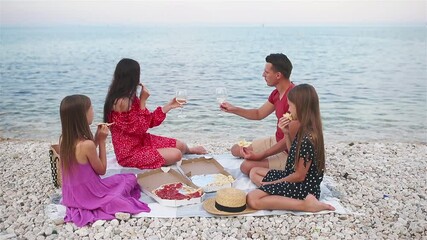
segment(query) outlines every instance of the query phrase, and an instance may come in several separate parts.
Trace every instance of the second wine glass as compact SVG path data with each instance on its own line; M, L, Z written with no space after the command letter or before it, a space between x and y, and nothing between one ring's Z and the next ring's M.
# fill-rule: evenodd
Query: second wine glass
M228 95L227 93L227 89L224 87L219 87L217 88L216 89L216 99L220 106L223 102L227 101L226 100ZM218 115L222 116L221 111Z
M175 98L177 102L181 105L181 108L178 116L179 118L183 118L186 116L184 115L183 114L183 107L182 105L186 104L188 99L187 92L187 90L183 89L179 89L175 91L177 92L176 93Z

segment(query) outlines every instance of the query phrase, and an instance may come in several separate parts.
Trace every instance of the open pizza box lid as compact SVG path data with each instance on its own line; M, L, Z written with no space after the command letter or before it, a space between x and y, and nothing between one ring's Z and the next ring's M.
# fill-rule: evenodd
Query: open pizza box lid
M221 185L217 186L213 185L197 186L202 188L204 192L214 192L220 189L225 188L232 187L232 184L235 180L230 173L227 172L221 164L217 162L214 158L200 157L202 158L196 158L187 160L183 160L179 166L179 170L186 176L191 180L192 177L198 175L221 174L225 175L233 180L232 182L226 182ZM197 185L195 182L192 183Z
M137 180L143 192L154 199L159 203L164 206L176 207L186 205L201 203L204 195L203 193L201 197L181 200L175 200L163 199L154 194L153 191L162 185L172 183L180 182L185 184L193 188L197 189L198 187L191 182L191 181L181 174L175 170L169 168L165 168L168 170L157 169L142 173L137 175Z

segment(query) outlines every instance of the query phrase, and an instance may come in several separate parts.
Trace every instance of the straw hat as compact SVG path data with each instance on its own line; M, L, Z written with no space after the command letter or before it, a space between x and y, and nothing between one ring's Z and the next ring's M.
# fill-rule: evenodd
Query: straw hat
M225 188L217 191L215 198L206 199L203 203L203 208L208 212L215 215L237 215L251 213L257 210L252 209L246 205L246 194L244 191L234 188Z

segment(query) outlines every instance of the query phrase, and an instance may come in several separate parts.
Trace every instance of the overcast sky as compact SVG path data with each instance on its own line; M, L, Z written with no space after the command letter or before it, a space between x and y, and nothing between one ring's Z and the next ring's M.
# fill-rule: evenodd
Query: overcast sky
M90 1L60 0L43 1L35 0L24 1L16 0L0 0L0 20L2 26L91 25L179 24L263 24L270 25L315 24L388 24L427 23L427 7L426 0L345 0L335 1L315 0L281 1L277 0L257 1L234 1L206 0L192 1L188 0L168 1L146 1L138 0L128 1L94 0Z

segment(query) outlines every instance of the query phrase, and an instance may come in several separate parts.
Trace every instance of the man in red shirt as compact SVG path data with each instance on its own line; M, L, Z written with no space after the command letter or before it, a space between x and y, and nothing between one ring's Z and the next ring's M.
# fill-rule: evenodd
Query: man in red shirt
M281 117L287 112L289 107L287 99L287 93L295 86L290 80L292 68L292 64L285 54L280 53L275 54L271 54L266 57L266 62L263 76L268 86L275 87L268 99L262 106L256 109L246 109L234 106L227 102L222 103L220 107L223 111L235 114L250 120L261 120L275 112L278 122ZM231 152L234 156L246 158L240 167L241 171L247 175L253 167L263 167L284 170L286 165L286 161L288 155L286 151L287 148L283 132L277 126L275 136L259 139L255 139L249 147L243 147L236 144L231 148ZM292 121L290 125L290 134L292 140L295 136L299 125L298 121Z

